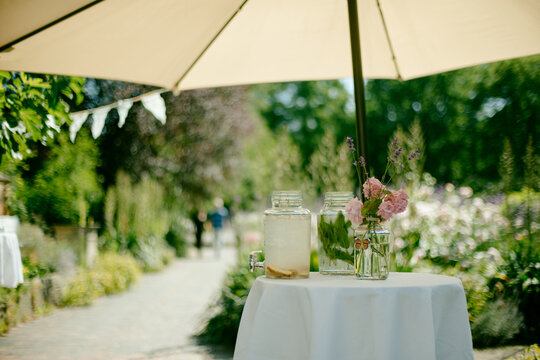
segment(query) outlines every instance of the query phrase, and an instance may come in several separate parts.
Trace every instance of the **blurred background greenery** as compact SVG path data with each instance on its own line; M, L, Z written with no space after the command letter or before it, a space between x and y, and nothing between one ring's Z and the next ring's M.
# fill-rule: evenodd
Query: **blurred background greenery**
M164 93L168 121L162 126L139 102L133 105L122 129L118 127L118 113L110 111L102 135L94 141L90 136L91 120L87 121L72 144L67 137L67 113L92 108L148 92L152 87L111 81L1 72L0 114L2 123L0 172L8 176L11 190L7 205L11 213L34 229L20 234L27 277L45 277L66 268L80 268L61 304L84 304L101 294L123 290L136 279L139 270L158 271L175 256L183 256L193 239L192 213L211 211L214 198L221 197L230 212L242 252L250 248L260 232L260 214L268 205L268 196L273 189L301 189L308 207L317 214L324 191L353 190L357 184L343 139L354 134L354 103L349 80L267 84L186 91L176 95ZM540 173L538 138L540 131L540 56L536 56L464 69L404 82L392 80L366 80L368 147L368 168L379 177L384 170L389 142L396 136L407 150L420 149L420 160L395 174L393 187L406 186L411 198L409 209L390 223L395 239L395 271L434 271L460 277L465 286L475 347L513 342L532 342L540 338L538 307L540 303L540 255L538 234L540 206ZM229 274L219 301L200 338L208 342L233 344L243 305L254 276L240 265ZM79 262L78 255L53 238L58 224L98 230L100 255L93 266ZM112 277L110 269L118 262L120 278ZM46 123L46 114L54 115L56 123ZM318 268L315 251L311 270ZM24 121L26 135L17 126Z

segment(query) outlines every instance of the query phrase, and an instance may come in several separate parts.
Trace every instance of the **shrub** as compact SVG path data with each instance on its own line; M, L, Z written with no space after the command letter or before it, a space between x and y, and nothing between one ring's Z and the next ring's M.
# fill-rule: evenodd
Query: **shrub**
M145 272L153 272L162 270L164 266L165 266L172 262L175 256L174 251L164 240L151 235L150 237L144 239L138 238L134 245L130 250L134 257Z
M167 243L165 237L167 233L171 231L171 217L166 208L164 190L160 184L149 178L144 178L138 183L133 185L128 174L118 172L115 186L108 188L105 200L105 210L106 231L101 241L101 249L130 253L139 263L144 271L159 271L174 258L174 251ZM171 241L179 241L177 234ZM178 252L182 251L180 242Z
M66 288L64 295L62 299L61 305L66 306L84 306L91 305L93 301L104 294L103 289L99 283L97 273L92 271L81 269L69 283Z
M57 242L45 234L38 226L24 223L19 227L18 236L26 278L43 277L48 273L59 272L69 273L75 269L76 260L76 256L72 249L66 244Z
M503 207L510 223L509 227L501 230L501 242L503 263L499 266L497 274L490 279L489 284L491 291L501 296L507 301L517 304L524 317L524 324L518 337L522 342L529 342L534 341L540 337L540 314L537 310L540 305L540 250L538 233L540 229L540 193L527 189L509 194L504 200Z
M538 345L534 344L523 350L522 354L512 358L506 360L536 360L540 359L540 349Z
M105 294L112 294L124 291L131 285L137 281L140 274L140 269L136 261L129 255L123 255L112 253L107 253L99 256L93 269L80 268L78 272L66 287L62 302L62 306L84 306L92 304L95 299Z
M165 236L165 240L169 246L171 246L175 251L176 257L182 257L186 256L187 250L187 243L186 238L187 230L183 224L178 221L173 221L170 226L168 231Z
M251 273L246 265L238 265L227 273L226 279L221 291L220 297L216 303L209 308L209 314L205 327L197 336L200 342L207 344L222 345L233 348L236 342L236 338L244 305L254 281L259 274Z
M130 286L137 281L140 274L140 269L135 260L131 256L112 253L105 253L97 259L95 268L98 276L98 280L103 289L104 293L108 295L125 291Z
M479 261L487 262L494 265L488 269L491 275L495 274L497 265L502 263L497 241L502 227L507 226L508 222L503 215L499 205L488 202L479 197L473 197L472 189L465 187L456 189L452 184L448 184L441 193L436 194L435 180L426 173L422 180L417 182L409 191L411 199L408 209L403 213L393 218L391 224L393 234L395 238L394 247L398 271L411 271L420 261L425 260L444 268L458 266L464 271Z
M16 324L18 294L20 290L16 288L15 289L9 288L0 288L0 334L3 334L8 331L10 327Z
M520 328L523 324L523 316L520 312L517 305L509 302L498 300L487 304L484 310L471 325L471 330L475 347L486 347L499 345L505 343L514 338L515 335L519 333Z
M22 199L29 214L33 220L42 220L49 226L57 224L77 224L85 226L90 206L100 201L101 191L96 171L98 163L98 151L95 143L85 131L81 131L78 136L75 145L70 142L66 133L60 133L57 137L57 143L51 147L50 157L43 164L43 168L38 170L32 180L22 184L16 189L16 197Z
M481 197L474 196L470 188L456 188L450 183L442 189L435 188L435 180L426 174L420 182L415 175L411 175L415 181L411 192L411 201L407 212L399 216L391 223L395 241L394 251L397 271L421 271L440 272L461 278L466 294L474 343L480 345L500 344L516 339L527 342L538 338L539 332L540 314L536 310L540 303L540 252L538 242L540 195L529 188L497 198L498 203L488 201ZM502 308L519 309L515 317L499 327L488 322L494 318L503 319Z

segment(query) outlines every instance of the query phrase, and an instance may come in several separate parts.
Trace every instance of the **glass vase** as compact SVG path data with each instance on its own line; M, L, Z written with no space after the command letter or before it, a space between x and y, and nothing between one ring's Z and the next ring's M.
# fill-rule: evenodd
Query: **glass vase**
M390 242L391 234L388 230L384 229L378 219L368 219L366 224L362 224L355 229L354 262L355 274L358 279L373 280L383 280L388 278L390 263L390 254L391 246Z
M353 256L354 248L354 231L351 224L346 215L345 210L345 206L353 197L352 192L325 192L324 204L318 217L318 243L319 273L326 275L354 275L354 260Z

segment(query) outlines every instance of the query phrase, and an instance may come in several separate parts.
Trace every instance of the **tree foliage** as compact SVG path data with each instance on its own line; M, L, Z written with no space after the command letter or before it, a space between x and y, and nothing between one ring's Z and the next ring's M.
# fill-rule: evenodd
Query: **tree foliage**
M336 140L332 131L328 130L322 138L316 150L313 154L308 169L310 174L319 194L332 191L354 191L354 181L355 179L354 168L352 164L353 160L347 145L344 141L338 146L336 146Z
M525 154L526 138L532 137L534 143L538 141L540 127L535 115L540 109L540 56L527 58L512 60L474 67L404 82L389 80L374 80L367 83L367 122L369 137L369 152L375 156L377 165L385 162L382 142L373 139L386 139L397 126L407 127L415 121L419 122L426 138L426 156L425 169L441 181L448 181L480 188L488 182L497 180L499 159L503 150L504 139L508 138L517 160ZM523 161L516 161L516 176L523 179Z
M102 194L100 183L96 170L99 162L99 155L97 146L87 131L81 131L75 144L69 141L67 134L63 132L56 136L55 143L51 145L47 156L39 169L29 169L30 176L25 176L25 181L16 188L16 198L23 202L29 218L35 221L43 221L46 225L67 224L78 224L86 227L87 216L91 213L92 207L100 202ZM24 214L18 214L24 218Z
M69 122L68 115L70 108L82 102L83 98L83 89L84 79L80 78L48 75L35 75L18 72L11 72L0 71L0 119L2 127L0 131L0 155L4 154L10 158L22 159L30 154L29 142L40 142L45 144L54 138L55 133L59 132L61 125Z
M503 151L503 140L508 138L515 157L516 190L523 178L524 168L523 158L529 136L536 145L540 132L540 124L535 117L540 111L540 55L484 65L402 82L395 80L368 80L366 86L366 101L368 144L368 163L376 176L383 171L386 160L386 145L397 128L407 129L415 122L425 138L425 147L423 168L441 181L469 185L481 190L487 183L499 180L498 171L499 159ZM338 143L355 134L352 96L340 81L321 81L258 85L253 92L257 111L273 130L285 125L291 137L300 146L305 169L327 128L335 132Z
M252 87L252 97L255 110L266 122L271 130L276 132L285 127L296 144L299 145L302 156L302 164L306 169L312 155L319 145L326 131L331 130L336 135L338 143L354 132L354 109L350 95L341 81L335 80L320 81L263 84Z
M240 87L205 89L181 92L177 97L171 93L163 94L167 111L167 121L163 126L139 103L134 104L122 128L117 127L117 116L114 111L109 114L103 135L100 139L100 145L103 155L103 165L101 170L105 178L106 186L112 184L116 173L120 170L127 172L137 181L147 175L161 182L166 187L168 195L180 196L194 202L204 201L219 195L225 185L237 175L240 153L244 140L252 128L251 119L245 110L246 96L246 88ZM115 82L91 81L90 84L99 101L93 100L96 105L140 94L149 91L149 87Z
M305 201L309 202L313 201L315 196L314 189L308 175L302 166L302 158L299 147L292 140L284 128L275 134L261 121L255 119L255 129L252 136L245 144L238 177L229 189L231 196L237 196L241 202L240 206L247 209L263 199L268 198L273 190L301 190Z

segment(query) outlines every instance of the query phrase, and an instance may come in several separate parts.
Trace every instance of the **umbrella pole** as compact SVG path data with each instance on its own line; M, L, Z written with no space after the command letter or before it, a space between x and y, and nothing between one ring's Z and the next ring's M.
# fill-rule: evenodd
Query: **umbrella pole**
M354 92L356 117L356 128L357 150L359 156L363 156L367 162L368 155L367 151L365 103L365 99L363 75L361 57L361 53L359 27L357 3L357 0L348 0L348 10L351 48L353 69Z

